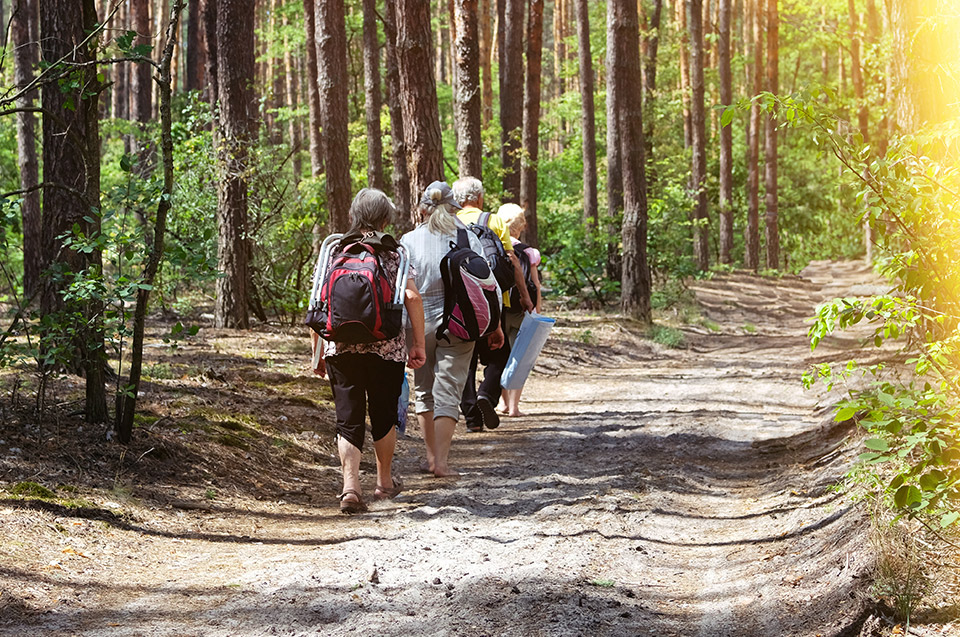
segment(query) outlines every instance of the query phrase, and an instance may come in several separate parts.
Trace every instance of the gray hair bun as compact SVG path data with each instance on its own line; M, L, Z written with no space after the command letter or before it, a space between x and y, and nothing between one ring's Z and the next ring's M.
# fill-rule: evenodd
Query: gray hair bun
M427 190L425 194L427 198L435 204L438 204L442 202L444 196L442 190L436 188L432 188Z

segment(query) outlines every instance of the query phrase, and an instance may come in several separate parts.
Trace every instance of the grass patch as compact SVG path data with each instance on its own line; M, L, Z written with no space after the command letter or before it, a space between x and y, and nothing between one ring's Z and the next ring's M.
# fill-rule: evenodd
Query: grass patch
M593 579L588 582L589 585L604 588L612 588L616 586L616 582L612 580L608 579Z
M29 481L25 481L16 484L10 489L10 493L15 496L36 498L46 500L57 499L56 494L52 490L37 483Z
M685 344L685 339L683 333L678 329L672 327L659 325L655 324L652 328L651 333L651 339L657 343L672 348L682 348Z
M720 325L714 321L707 318L702 318L700 322L701 325L712 332L718 333L722 329Z
M224 446L236 448L246 451L249 450L249 444L238 436L233 434L223 434L215 437L214 441Z
M752 334L756 334L757 330L756 326L750 323L747 323L742 326L742 329L746 332Z

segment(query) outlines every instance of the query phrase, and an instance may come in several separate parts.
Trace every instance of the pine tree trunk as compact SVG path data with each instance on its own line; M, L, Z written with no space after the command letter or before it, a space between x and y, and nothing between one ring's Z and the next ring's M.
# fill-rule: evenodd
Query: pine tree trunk
M320 113L326 175L326 191L329 221L331 232L345 232L350 224L348 216L351 197L351 186L349 160L346 29L343 3L338 0L316 0L315 15Z
M320 115L318 75L314 0L304 0L306 51L306 78L309 114L309 152L311 163L311 175L316 178L323 172L323 157L322 140L320 128Z
M492 54L493 48L491 22L491 9L490 0L479 0L480 56L482 79L482 124L484 128L492 121L493 113Z
M537 179L538 169L542 55L543 0L529 0L526 58L527 62L524 101L523 144L524 149L522 165L520 196L520 205L525 210L526 228L524 234L525 242L534 247L539 247L537 209L538 186Z
M778 221L778 155L776 122L773 113L766 116L764 155L765 221L766 264L769 269L778 269L780 264ZM779 89L778 66L779 29L778 0L767 0L767 57L766 74L767 90L776 94Z
M621 287L621 311L628 316L647 323L651 321L650 306L651 280L646 249L647 215L642 113L642 87L635 80L641 73L638 14L636 0L608 0L607 10L608 44L608 63L612 68L612 78L607 90L618 94L617 115L621 135L619 140L623 174L624 213L621 239L623 246Z
M40 191L35 189L39 183L39 168L36 143L36 114L25 110L16 114L18 164L20 172L20 188L26 192L22 195L21 210L23 240L23 282L25 298L32 298L37 291L40 283L41 263L41 224ZM25 88L34 79L34 70L39 60L39 43L33 35L37 32L38 17L36 0L14 0L12 8L12 34L14 50L15 82L18 90ZM35 89L24 94L16 103L19 109L30 109L36 107L37 93Z
M87 94L82 95L80 91L63 91L58 83L44 83L42 90L42 108L57 117L42 117L44 181L43 196L42 231L43 268L56 264L68 272L78 273L88 268L95 272L102 269L102 258L99 249L86 253L63 247L63 236L72 234L74 226L87 236L99 235L100 179L98 89L96 65L82 66L82 82ZM59 0L53 4L45 4L39 14L41 59L51 65L64 57L68 63L83 65L93 61L89 47L79 46L96 24L97 17L93 0ZM74 341L78 363L85 376L85 417L88 422L105 422L108 417L105 389L105 355L101 301L86 300L76 309L86 318ZM49 315L64 309L63 291L55 286L66 282L48 276L41 284L41 314Z
M380 84L380 60L379 41L377 25L376 0L363 0L362 6L363 18L363 54L365 101L367 152L367 174L368 186L382 190L384 186L383 163L383 152L380 122L380 115L382 104Z
M684 148L690 148L692 144L691 119L690 103L691 97L690 73L688 20L686 8L686 0L675 0L676 19L675 21L679 28L679 51L681 108L683 120L684 140Z
M647 26L652 35L644 39L643 74L642 72L644 115L645 128L644 133L645 165L653 167L653 146L654 124L653 108L656 94L657 82L657 63L662 15L663 0L654 0L653 13ZM656 177L651 175L650 182ZM651 188L651 182L646 185Z
M520 192L520 155L523 120L523 102L522 98L524 87L523 45L524 37L524 0L505 0L504 27L504 40L500 58L502 77L500 89L500 113L502 136L502 164L504 173L502 201L518 203Z
M141 61L133 66L131 81L132 105L131 119L138 124L139 136L143 137L146 126L152 119L152 101L153 91L151 75L152 66ZM143 45L152 46L151 24L149 17L149 0L131 0L132 27L138 35L133 44L137 46ZM148 144L144 141L139 141L137 145L137 151L140 175L145 176L149 174Z
M200 19L202 34L206 56L205 77L205 89L206 97L211 106L212 112L216 114L216 107L219 96L218 77L218 53L216 27L217 23L218 0L201 0ZM217 132L217 128L214 124L214 136Z
M757 271L760 263L759 224L759 153L761 134L761 108L755 101L751 106L749 115L750 121L750 134L747 153L747 187L748 207L745 234L745 249L744 264L747 269ZM763 90L764 75L763 56L763 40L765 11L764 6L765 0L746 0L752 6L752 44L753 58L752 65L753 95L759 95Z
M720 144L719 167L720 174L719 193L719 230L720 242L719 261L724 264L732 264L733 236L733 154L732 123L720 129ZM718 57L720 89L720 104L730 107L733 103L730 42L731 0L719 0L718 41Z
M588 0L576 0L577 20L577 31L579 54L579 70L582 88L582 120L583 142L582 147L584 194L584 220L593 227L597 227L599 222L596 145L593 65L591 53Z
M258 113L253 87L255 72L255 39L254 34L255 0L217 0L216 30L217 54L217 79L219 110L219 165L220 171L218 195L218 266L225 275L217 280L214 319L216 328L249 328L248 305L250 278L247 239L248 214L246 173L248 168L248 149L256 139L255 124Z
M299 75L287 33L289 29L289 20L288 13L283 13L284 37L284 66L286 101L292 113L297 111L299 104ZM292 167L295 184L300 182L302 174L301 150L302 144L301 129L299 125L299 117L291 116L288 121L288 133L292 156Z
M400 97L400 78L397 57L397 33L396 10L394 2L387 2L385 6L384 25L386 44L386 83L388 91L387 95L391 124L392 157L393 165L392 178L393 198L399 212L396 222L398 234L403 234L412 228L413 224L407 149L404 134L403 114Z
M692 150L691 195L695 202L693 217L694 223L693 240L694 258L697 269L705 272L709 267L709 234L706 183L706 132L704 74L703 60L704 56L702 21L702 0L686 0L690 53L691 113L691 146Z
M605 65L606 69L606 92L607 146L606 150L607 166L607 255L606 272L608 280L621 280L621 254L619 246L622 230L620 219L624 207L622 161L620 141L622 136L619 114L622 109L621 100L622 83L615 76L617 58L615 47L608 44L606 51ZM617 26L617 7L612 4L607 4L606 27L608 43L612 43Z
M482 114L482 104L480 84L480 68L479 32L477 18L477 0L456 0L455 9L455 24L456 90L454 104L456 114L458 159L460 175L482 178L482 142L481 138Z
M128 89L130 64L116 64L113 70L115 83L112 89L112 109L113 117L120 119L128 119L128 111L127 106L129 102ZM115 15L114 22L114 28L125 32L128 28L128 17L129 5L122 4Z
M188 91L201 90L204 83L204 77L205 56L202 44L202 26L200 22L200 8L201 0L188 0L186 56L186 66L185 89Z
M444 177L442 143L435 76L425 70L433 68L431 43L430 0L396 0L397 31L397 56L400 84L399 98L401 103L404 136L407 147L410 195L411 205L416 202L429 184Z

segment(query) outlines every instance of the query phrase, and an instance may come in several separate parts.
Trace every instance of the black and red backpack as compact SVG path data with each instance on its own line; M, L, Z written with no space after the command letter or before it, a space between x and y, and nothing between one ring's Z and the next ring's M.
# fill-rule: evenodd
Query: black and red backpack
M396 337L402 328L402 286L398 293L397 287L402 285L405 256L403 249L392 236L380 233L351 233L342 237L329 260L323 267L317 281L319 288L312 299L305 323L326 340L352 344L376 342ZM397 281L391 281L382 261L388 252L400 253L400 264Z

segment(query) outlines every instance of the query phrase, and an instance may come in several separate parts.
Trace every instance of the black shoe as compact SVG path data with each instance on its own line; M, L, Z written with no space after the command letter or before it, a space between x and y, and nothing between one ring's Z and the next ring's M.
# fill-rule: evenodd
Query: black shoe
M485 396L478 396L476 404L477 410L480 412L483 424L488 429L495 429L499 426L500 422L499 416L496 412L495 407L491 401Z
M484 429L482 423L478 424L468 423L467 426L467 431L473 433L482 432Z

